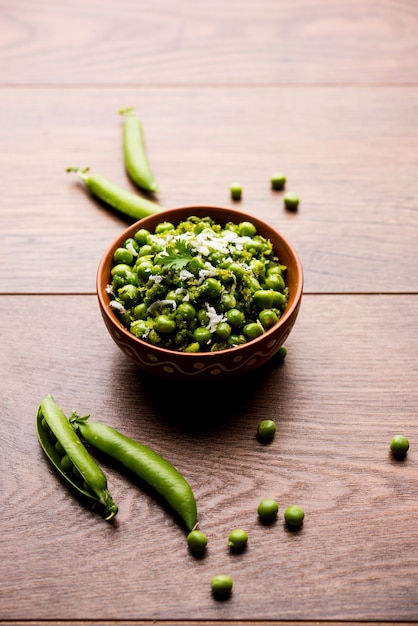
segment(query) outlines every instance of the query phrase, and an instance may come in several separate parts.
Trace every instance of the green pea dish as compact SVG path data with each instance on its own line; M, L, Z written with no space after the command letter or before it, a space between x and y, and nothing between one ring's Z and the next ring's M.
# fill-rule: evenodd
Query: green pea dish
M303 275L301 264L291 245L276 231L254 216L236 210L217 207L186 207L161 211L133 224L109 247L98 269L97 288L101 309L107 328L118 345L141 366L162 365L167 373L180 367L172 361L179 355L195 375L205 369L226 373L220 354L234 353L234 367L227 366L228 373L241 368L243 358L252 369L254 357L239 357L238 350L252 344L262 347L260 342L265 336L270 339L256 361L272 357L283 345L283 338L289 334L298 313L302 293ZM276 327L281 329L280 340L273 341ZM192 355L197 359L193 366ZM206 359L213 356L211 364Z

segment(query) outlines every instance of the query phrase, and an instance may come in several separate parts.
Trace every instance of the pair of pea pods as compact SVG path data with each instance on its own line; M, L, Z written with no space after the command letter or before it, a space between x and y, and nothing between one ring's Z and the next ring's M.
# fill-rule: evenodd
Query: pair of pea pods
M108 425L89 421L89 416L80 417L74 411L68 419L49 393L41 402L38 409L36 423L38 439L43 450L66 484L93 507L98 505L107 520L113 519L119 510L108 489L106 476L87 449L84 442L112 459L137 476L162 497L176 514L189 532L197 526L197 505L192 489L186 480L171 463L150 448L126 436Z
M137 220L163 209L160 205L153 200L127 190L98 174L91 173L89 168L68 167L67 171L76 173L83 182L86 188L97 198L120 213L131 219ZM136 186L147 194L153 194L159 191L158 185L152 171L146 154L143 129L141 122L133 108L129 107L118 112L124 117L123 132L123 153L125 168L129 177Z

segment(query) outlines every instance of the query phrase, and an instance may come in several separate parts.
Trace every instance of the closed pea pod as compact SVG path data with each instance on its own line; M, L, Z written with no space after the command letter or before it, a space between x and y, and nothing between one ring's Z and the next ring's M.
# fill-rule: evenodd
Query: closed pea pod
M152 192L157 192L159 189L153 173L150 167L145 150L144 136L142 124L136 113L134 108L131 107L118 111L124 117L123 134L123 150L125 166L128 174L134 183L142 189Z
M70 419L74 429L79 431L83 439L94 447L112 458L134 473L164 498L181 519L188 531L193 530L197 522L197 505L192 489L185 479L172 464L150 448L124 435L115 429L107 425L95 422L89 422L87 417L81 417L74 414Z
M75 167L68 167L66 172L75 172L80 178L93 195L114 209L132 219L138 220L155 213L162 209L157 203L130 192L112 182L100 175L90 173L88 168L83 169Z
M66 416L53 400L52 396L48 395L42 400L37 413L37 432L39 441L44 451L57 470L69 485L83 496L88 498L94 502L101 504L105 508L106 519L110 520L116 515L118 508L114 502L107 488L107 480L102 470L95 462L71 426ZM83 486L77 481L74 472L74 468L79 472L84 482Z

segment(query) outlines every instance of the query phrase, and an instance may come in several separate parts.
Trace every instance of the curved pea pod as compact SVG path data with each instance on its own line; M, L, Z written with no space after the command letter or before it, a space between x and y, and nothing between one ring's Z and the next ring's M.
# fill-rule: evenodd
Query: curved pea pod
M102 470L95 462L70 424L66 416L53 400L52 396L48 395L42 401L38 408L36 422L37 433L40 444L45 454L66 483L93 507L99 504L104 510L106 519L110 520L118 513L118 507L114 502L107 488L107 480Z
M150 448L124 435L108 425L88 421L88 417L81 417L74 414L70 417L70 421L75 429L79 431L83 439L92 446L109 456L136 475L156 491L171 507L183 522L188 531L194 529L197 523L197 505L192 489L186 480L172 464Z
M134 108L130 107L125 109L122 109L118 112L124 117L123 130L123 151L125 167L128 174L132 181L140 188L153 193L159 191L158 185L155 178L148 161L145 146L143 129L142 124L136 113Z
M67 167L66 172L75 172L83 182L90 192L97 198L120 213L134 220L138 220L162 210L162 207L157 203L130 192L112 182L100 175L90 173L89 168Z

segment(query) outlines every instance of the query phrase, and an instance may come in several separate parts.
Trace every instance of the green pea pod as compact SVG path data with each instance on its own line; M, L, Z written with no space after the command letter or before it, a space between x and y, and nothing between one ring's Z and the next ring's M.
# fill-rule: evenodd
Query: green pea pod
M107 488L107 480L101 469L92 458L62 411L56 404L51 395L47 395L42 401L38 409L36 423L38 437L40 444L46 455L67 484L93 504L99 504L104 507L106 520L110 520L116 515L118 508L114 502Z
M102 201L109 206L128 217L137 220L162 210L162 207L157 203L130 192L106 179L103 176L89 173L89 168L82 169L77 167L68 167L66 172L75 172L94 196Z
M157 183L148 161L145 148L144 135L141 121L137 116L134 108L131 107L118 111L124 117L123 132L123 151L125 167L128 174L132 181L140 188L147 191L154 192L159 191Z
M189 532L197 525L197 509L195 497L189 484L173 465L150 448L126 436L109 426L102 424L88 421L88 417L83 417L73 414L69 419L75 429L79 431L83 439L91 445L112 458L134 473L163 497L182 520Z

